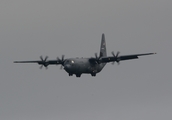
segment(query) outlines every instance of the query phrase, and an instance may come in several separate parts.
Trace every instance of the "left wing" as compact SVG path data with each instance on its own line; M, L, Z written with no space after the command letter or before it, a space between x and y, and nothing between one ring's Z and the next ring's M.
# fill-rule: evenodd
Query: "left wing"
M127 55L119 56L119 52L117 52L116 56L112 51L112 55L114 56L106 57L102 57L101 60L102 63L115 62L119 63L121 61L126 60L137 59L140 57L138 56L152 55L157 53L151 53L139 54Z

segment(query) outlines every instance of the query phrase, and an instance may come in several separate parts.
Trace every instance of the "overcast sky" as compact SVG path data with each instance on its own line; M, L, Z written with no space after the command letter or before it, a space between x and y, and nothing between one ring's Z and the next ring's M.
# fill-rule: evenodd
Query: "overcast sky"
M0 0L0 119L3 120L168 120L172 118L172 66L171 62L172 58L171 52L172 52L172 0ZM120 51L122 55L152 52L158 52L156 55L140 57L138 60L124 61L117 65L107 64L101 73L94 77L85 74L78 78L74 76L70 77L64 70L60 70L60 66L49 66L48 70L44 69L40 70L38 64L14 64L13 61L18 60L39 60L40 55L44 56L48 55L50 59L55 59L63 54L65 55L65 58L76 57L93 57L95 52L99 53L101 38L101 33L105 33L108 55L111 55L111 51L115 52Z

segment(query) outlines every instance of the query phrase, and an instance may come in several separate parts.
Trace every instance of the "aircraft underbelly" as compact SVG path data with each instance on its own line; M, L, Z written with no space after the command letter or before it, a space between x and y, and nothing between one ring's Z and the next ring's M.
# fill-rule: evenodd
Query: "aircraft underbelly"
M91 72L88 67L88 66L81 64L79 66L78 64L75 68L74 73L90 73Z
M72 74L73 73L74 74L81 73L79 74L86 73L97 73L101 71L103 67L99 65L93 65L95 66L88 64L90 65L84 64L86 65L82 64L77 64L79 65L73 66Z

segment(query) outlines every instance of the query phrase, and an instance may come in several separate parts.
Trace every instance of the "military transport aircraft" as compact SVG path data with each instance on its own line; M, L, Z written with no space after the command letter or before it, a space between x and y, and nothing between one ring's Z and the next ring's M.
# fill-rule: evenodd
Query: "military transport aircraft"
M56 60L48 60L47 61L48 57L47 55L43 60L43 58L41 55L40 58L42 60L30 61L14 61L14 63L38 63L40 66L41 64L40 69L42 69L43 65L47 70L48 65L61 65L61 70L62 68L63 67L66 72L71 76L74 74L77 76L75 77L80 77L82 73L83 74L91 74L92 76L96 76L96 74L100 72L104 67L107 64L105 63L113 62L111 63L117 62L119 65L119 62L125 60L138 59L139 56L150 55L155 54L157 53L147 53L141 54L127 55L119 56L119 50L115 55L113 51L112 54L112 56L107 56L106 49L105 35L103 33L102 36L100 49L100 53L99 57L96 52L95 54L95 57L87 58L72 58L64 59L64 55L62 55L61 60L58 56Z

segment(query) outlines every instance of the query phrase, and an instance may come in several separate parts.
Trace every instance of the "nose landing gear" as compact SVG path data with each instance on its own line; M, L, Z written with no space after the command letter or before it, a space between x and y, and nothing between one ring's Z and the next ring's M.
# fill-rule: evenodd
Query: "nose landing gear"
M71 73L69 73L69 76L73 76L73 74Z

